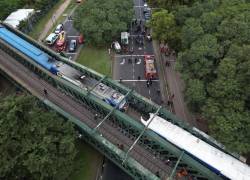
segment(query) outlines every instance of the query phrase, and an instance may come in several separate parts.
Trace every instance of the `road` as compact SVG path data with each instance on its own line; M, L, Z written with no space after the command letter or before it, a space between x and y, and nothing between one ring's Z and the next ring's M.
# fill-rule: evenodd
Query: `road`
M77 57L78 53L79 54L82 47L82 45L78 43L78 39L80 34L73 26L73 17L72 19L75 9L82 4L78 4L73 8L69 14L64 14L65 18L66 19L62 22L60 22L64 25L63 29L66 33L67 37L67 43L65 53L69 59L75 61ZM69 45L71 40L73 40L73 39L77 41L77 46L75 51L73 52L69 52ZM56 43L52 46L47 46L50 48L55 51L56 51ZM51 30L54 31L54 30L55 29ZM69 18L70 17L72 18Z
M160 92L159 79L153 80L153 81L151 86L147 87L147 80L144 74L145 70L144 69L144 54L150 55L154 55L153 50L152 42L145 39L145 37L143 41L143 45L138 44L135 39L135 37L142 34L141 32L136 32L136 26L131 23L130 32L129 49L133 48L134 52L133 53L129 53L115 54L113 60L114 58L113 65L113 79L114 79L136 90L140 94L146 97L154 102L158 104L162 103ZM144 26L145 21L143 11L144 0L134 0L135 17L137 20L137 24L139 25L141 20L141 27L145 27ZM133 60L131 63L129 59Z
M132 27L132 23L131 22L130 32L131 38L129 42L129 46L133 48L134 52L131 54L115 54L113 60L114 58L113 65L113 79L120 81L122 78L122 83L130 87L135 89L137 92L155 102L158 104L161 104L161 97L159 94L160 87L159 86L159 80L153 80L151 87L147 87L146 82L147 81L144 76L144 54L153 55L153 47L151 42L144 41L144 45L140 45L136 43L135 38L139 33L135 33L134 31L136 27ZM117 166L110 161L106 160L102 175L104 180L112 180L116 179L123 180L129 180L132 178L126 174ZM143 0L134 0L134 7L135 15L136 19L144 21L143 12L143 7L144 3ZM132 60L131 64L128 59ZM138 76L140 76L140 80L138 80ZM142 26L144 23L142 21Z

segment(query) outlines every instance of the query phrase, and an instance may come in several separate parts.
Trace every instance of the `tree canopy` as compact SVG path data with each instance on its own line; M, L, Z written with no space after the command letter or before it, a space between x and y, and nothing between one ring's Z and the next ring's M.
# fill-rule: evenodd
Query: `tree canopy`
M26 96L10 96L3 99L0 105L0 179L67 179L73 168L73 160L76 155L76 151L75 142L76 134L72 124L63 120L54 113L38 107L36 100L33 97L24 95Z
M128 0L105 0L107 1L99 0L92 0L90 1L85 1L84 6L80 6L76 11L74 16L75 22L74 20L74 25L80 32L84 34L87 43L89 44L96 45L100 46L105 45L110 43L119 37L122 31L127 31L133 16L133 6L132 1Z
M178 53L177 68L181 73L186 85L185 93L187 102L192 110L202 115L208 120L211 134L224 144L230 149L242 153L246 153L250 152L250 130L250 66L250 59L248 55L250 51L250 16L249 12L250 8L250 2L246 0L204 0L206 1L197 0L192 3L188 2L187 3L179 1L179 5L172 8L170 12L166 15L166 10L163 16L170 16L175 22L170 21L172 25L177 27L169 30L169 26L159 20L155 22L154 17L160 12L154 12L152 20L153 30L162 35L155 37L161 40L165 38L174 31L179 32L179 36L173 37L181 39L172 48L181 47L176 49ZM150 0L159 5L160 0ZM162 7L167 7L165 3Z

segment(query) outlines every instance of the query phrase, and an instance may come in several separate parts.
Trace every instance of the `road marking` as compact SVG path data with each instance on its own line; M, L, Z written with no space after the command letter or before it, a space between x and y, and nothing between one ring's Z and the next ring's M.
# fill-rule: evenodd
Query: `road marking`
M145 79L144 81L144 79L140 80L132 79L134 80L124 80L124 79L121 81L125 82L144 82L149 81ZM159 82L159 80L153 80L151 81L158 82ZM120 81L121 80L114 80L116 81Z
M125 63L125 57L124 59L123 57L122 62L119 63L122 65L126 64Z
M139 57L138 62L135 63L138 65L141 63L141 59Z
M66 37L73 38L78 38L80 36L68 36Z
M73 53L67 52L66 54L70 55L74 55L78 53Z
M127 55L129 54L125 54L123 55L115 55L115 57L139 57L144 56L142 57L146 56L144 54L140 54L134 55L136 54ZM154 56L153 54L148 54L147 55L155 57Z

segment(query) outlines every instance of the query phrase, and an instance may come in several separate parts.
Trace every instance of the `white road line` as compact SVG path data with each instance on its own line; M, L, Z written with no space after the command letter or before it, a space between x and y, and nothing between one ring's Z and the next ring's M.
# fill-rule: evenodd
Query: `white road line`
M78 38L80 36L68 36L66 37L73 38Z
M139 58L137 63L135 64L139 65L141 63L141 59Z
M123 57L122 62L119 63L122 65L126 64L125 63L125 57L124 59Z
M147 80L146 79L144 80L145 79L139 80L134 79L132 80L121 80L124 82L146 82ZM159 80L151 80L155 82L159 82ZM114 80L117 81L121 81L119 80Z
M68 52L66 54L71 55L78 54L76 53L72 53Z
M140 55L116 55L113 57L144 57L146 55L142 54ZM149 56L153 56L155 55L151 55Z

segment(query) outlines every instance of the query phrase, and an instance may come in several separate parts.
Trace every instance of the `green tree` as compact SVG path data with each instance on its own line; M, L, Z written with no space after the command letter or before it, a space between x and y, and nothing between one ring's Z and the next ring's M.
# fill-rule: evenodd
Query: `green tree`
M174 16L171 12L170 14L167 10L161 10L154 13L153 12L152 18L150 22L150 25L153 31L153 37L160 40L164 40L168 42L172 48L174 46L176 45L172 42L175 42L179 37L177 36L179 36L175 21Z
M131 21L133 13L133 6L132 1L128 0L109 0L105 1L99 0L93 0L91 1L86 1L84 5L78 8L75 13L75 19L74 24L77 29L86 36L87 43L100 46L105 45L112 42L112 41L120 36L120 32L127 31Z
M72 171L73 167L73 160L76 154L75 142L76 134L73 127L69 122L65 122L54 113L40 108L37 104L37 102L33 97L27 96L10 96L2 99L0 106L0 159L0 179L66 179Z

